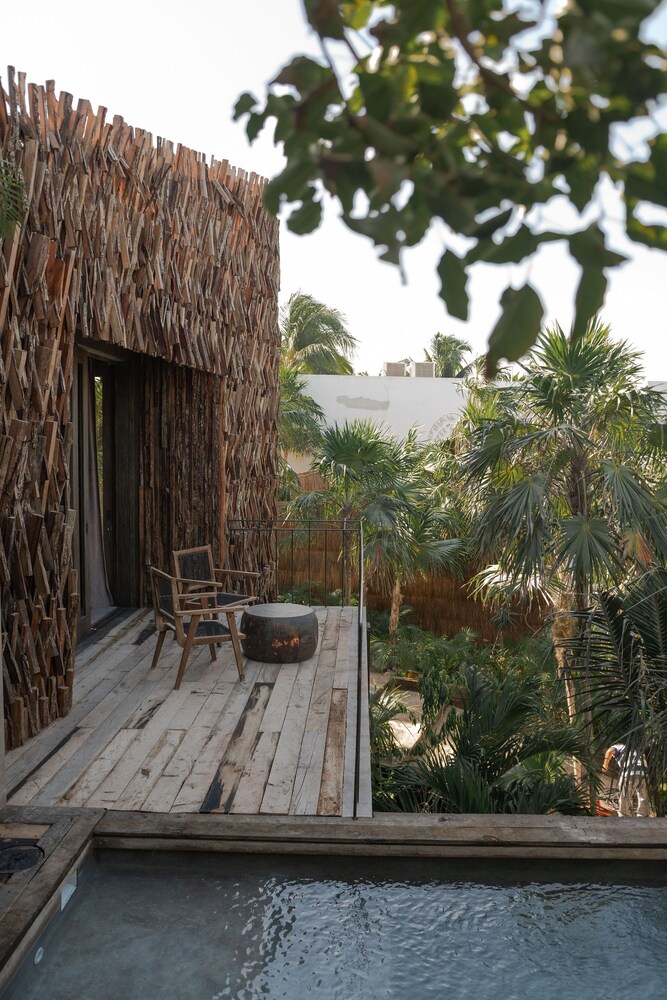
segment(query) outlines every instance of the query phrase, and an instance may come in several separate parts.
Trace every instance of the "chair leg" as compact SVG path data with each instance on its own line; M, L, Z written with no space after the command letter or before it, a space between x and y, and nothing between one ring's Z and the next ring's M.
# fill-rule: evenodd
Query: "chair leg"
M181 683L186 667L187 663L193 644L197 628L198 621L193 616L188 633L180 662L174 689L179 690Z
M234 650L235 658L239 677L242 681L245 678L242 653L234 612L227 613L228 626L230 631L231 639Z
M151 669L155 668L159 659L162 648L166 635L166 629L162 629L159 633L156 647L151 665Z
M215 661L217 656L217 644L213 643L210 643L209 646L211 661Z

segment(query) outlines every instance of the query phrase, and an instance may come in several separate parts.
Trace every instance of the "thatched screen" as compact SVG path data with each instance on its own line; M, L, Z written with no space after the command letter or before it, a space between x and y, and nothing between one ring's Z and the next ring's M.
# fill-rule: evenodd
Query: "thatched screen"
M119 115L108 123L104 107L94 112L89 102L56 92L53 82L36 87L9 69L6 89L0 83L0 156L19 167L26 187L27 209L23 224L0 247L0 391L3 403L0 442L0 581L5 632L4 683L7 746L17 746L70 707L79 588L71 557L76 517L71 477L73 360L75 343L107 345L141 354L137 367L142 447L138 480L142 559L166 567L171 548L210 540L220 550L225 515L262 518L275 516L279 258L277 222L261 206L262 179L215 160L127 125Z

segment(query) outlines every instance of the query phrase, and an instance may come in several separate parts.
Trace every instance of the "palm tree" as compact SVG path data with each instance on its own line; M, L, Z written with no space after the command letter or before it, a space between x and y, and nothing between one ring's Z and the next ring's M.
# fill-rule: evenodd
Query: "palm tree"
M278 438L279 448L282 453L293 452L297 454L311 454L318 448L321 437L321 431L324 414L322 409L316 401L305 392L307 382L297 371L283 363L280 367L279 383L280 399L278 417Z
M489 564L474 578L474 591L493 605L536 599L558 612L583 611L590 605L594 590L617 583L628 573L664 559L667 554L667 506L658 491L665 478L664 454L660 450L661 435L656 433L664 406L663 395L646 387L639 355L624 342L613 341L608 327L593 322L581 338L567 337L558 325L542 335L519 375L504 373L504 383L474 387L460 426L468 447L461 459L471 511L472 533L479 557ZM562 640L571 637L572 618L561 614L554 619L552 633L560 651L559 670L565 685L570 717L588 711L586 693L580 688L579 701Z
M282 360L284 364L304 374L327 374L350 375L353 371L350 359L357 346L357 339L347 330L345 317L336 309L322 304L306 293L298 292L291 295L286 305L281 311Z
M312 453L317 450L320 439L324 413L318 403L305 392L306 380L293 369L281 363L279 375L280 400L278 414L278 444L279 496L280 500L290 500L300 491L300 485L298 477L287 461L287 457L290 452L300 455Z
M479 555L494 563L476 580L480 594L504 594L526 599L537 595L556 608L576 607L580 611L589 606L593 589L618 580L639 564L662 560L667 554L667 506L659 491L665 479L664 453L660 449L660 435L656 433L664 408L664 396L645 386L639 355L625 343L612 340L609 328L594 322L580 339L569 338L558 326L544 333L518 376L509 376L504 384L474 388L461 424L468 449L461 458L472 515L472 530Z
M356 421L324 429L320 453L312 466L327 484L327 489L302 495L295 500L295 510L300 516L333 517L342 520L360 519L363 525L366 581L375 580L391 591L390 635L394 637L398 626L402 582L424 572L457 565L462 545L458 539L445 538L439 515L430 503L418 457L414 434L409 434L403 441L398 441L369 421ZM350 574L350 554L346 549L343 553L346 600L349 600Z
M452 684L463 707L459 712L449 707L438 733L430 737L425 748L419 743L401 759L384 765L376 789L375 804L378 809L438 813L577 813L586 811L585 798L579 786L566 770L566 754L584 755L585 742L573 726L559 727L544 719L536 678L519 677L511 672L498 676L492 676L474 668L467 668ZM451 706L451 688L442 706Z
M645 763L648 797L658 817L667 815L667 570L658 567L614 592L602 592L596 595L593 606L581 615L576 637L565 642L565 648L580 686L585 691L594 723L599 752L616 742L623 742L630 753L638 755Z
M424 351L427 361L435 362L435 373L437 377L446 378L462 377L470 366L464 363L465 356L472 351L471 345L465 341L453 335L448 335L437 332L432 339L428 350Z

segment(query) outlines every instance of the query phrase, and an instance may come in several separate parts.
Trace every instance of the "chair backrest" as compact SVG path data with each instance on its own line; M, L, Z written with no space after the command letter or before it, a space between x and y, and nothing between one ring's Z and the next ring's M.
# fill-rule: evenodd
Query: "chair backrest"
M158 628L164 622L176 628L174 581L172 577L153 567L150 568L154 611Z
M210 544L188 549L173 551L174 572L176 577L189 580L215 581L215 568Z

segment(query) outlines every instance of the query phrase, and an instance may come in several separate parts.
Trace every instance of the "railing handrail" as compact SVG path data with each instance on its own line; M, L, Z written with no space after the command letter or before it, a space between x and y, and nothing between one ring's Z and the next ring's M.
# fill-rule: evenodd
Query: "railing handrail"
M362 522L360 518L301 518L267 519L231 518L226 521L228 527L240 526L259 529L278 529L282 526L302 524L318 524L326 526L337 525L342 526L346 530L357 530ZM342 530L340 527L336 528L330 530Z
M313 592L322 587L324 605L352 603L353 594L360 606L360 618L363 612L363 551L362 524L360 518L229 518L226 527L230 542L234 542L234 536L256 534L257 538L271 536L275 539L275 549L267 564L276 566L276 588L284 584L285 562L290 566L289 574L291 578L288 588L280 588L290 594L294 602L296 586L307 585L308 589L307 605L313 604ZM315 551L322 552L312 546L324 537L324 562L323 573L313 576L312 556ZM340 600L330 601L329 597L333 590L338 590L338 584L334 582L331 591L329 568L340 562ZM303 574L304 566L296 567L296 561L301 551L308 561L306 578L297 585L297 577ZM333 557L331 553L331 536L338 536L342 541L342 551ZM358 586L352 586L356 582L352 576L352 570L358 570ZM359 561L355 557L358 552L360 556ZM286 548L289 553L285 561Z

